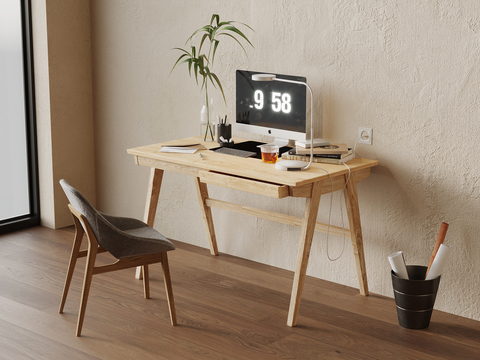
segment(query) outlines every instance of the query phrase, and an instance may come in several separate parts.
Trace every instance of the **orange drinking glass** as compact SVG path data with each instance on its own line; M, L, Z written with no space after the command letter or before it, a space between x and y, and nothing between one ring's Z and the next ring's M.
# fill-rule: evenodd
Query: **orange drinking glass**
M264 144L266 145L262 145L258 146L261 148L262 161L266 163L271 163L273 164L277 162L279 153L279 147L276 145L268 144Z

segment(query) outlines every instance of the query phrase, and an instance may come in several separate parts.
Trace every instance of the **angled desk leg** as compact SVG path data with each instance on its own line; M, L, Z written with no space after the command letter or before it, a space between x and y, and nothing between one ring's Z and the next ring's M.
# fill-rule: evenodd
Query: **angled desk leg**
M218 251L213 221L212 215L210 207L206 205L206 199L208 199L208 192L207 185L201 182L198 176L195 181L199 203L207 232L208 240L209 240L210 250L212 255L218 255Z
M151 169L148 186L146 202L143 221L153 228L159 197L163 176L164 170L153 168ZM143 274L142 267L138 266L136 269L135 279L143 279Z
M352 243L356 264L358 280L359 280L359 286L360 294L366 296L370 295L369 294L364 253L362 231L361 227L356 182L357 184L355 172L353 172L344 191L345 200L348 217ZM347 175L345 177L347 180Z
M313 236L315 229L316 220L319 206L323 180L313 184L311 199L307 197L304 211L302 227L297 259L292 291L287 322L288 326L292 327L296 325L300 302L303 290Z

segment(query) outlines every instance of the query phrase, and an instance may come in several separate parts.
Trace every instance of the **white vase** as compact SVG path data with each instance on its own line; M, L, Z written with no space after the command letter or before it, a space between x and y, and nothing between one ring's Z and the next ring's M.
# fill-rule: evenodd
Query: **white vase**
M200 114L200 133L202 141L215 141L215 123L214 121L215 117L215 113L213 103L213 99L209 99L208 112L207 110L207 106L204 104L202 107Z

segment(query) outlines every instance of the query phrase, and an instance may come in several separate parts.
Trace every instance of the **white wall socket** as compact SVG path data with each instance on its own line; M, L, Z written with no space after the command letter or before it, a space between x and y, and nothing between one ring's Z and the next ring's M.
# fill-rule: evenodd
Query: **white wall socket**
M373 129L371 128L359 127L358 132L358 136L359 138L358 143L372 145Z

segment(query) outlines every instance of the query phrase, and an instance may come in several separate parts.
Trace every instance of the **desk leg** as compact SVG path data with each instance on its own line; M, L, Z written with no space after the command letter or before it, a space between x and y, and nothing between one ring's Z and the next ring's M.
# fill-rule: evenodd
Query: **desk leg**
M368 296L369 294L367 279L362 233L360 219L356 181L355 173L352 173L349 181L344 192L346 206L348 217L352 243L359 282L359 288L361 295Z
M151 168L150 176L148 186L146 202L143 221L153 228L156 213L159 196L164 172L162 169ZM136 271L135 278L139 279L143 279L143 275L142 266L137 266Z
M304 213L300 240L297 258L296 268L294 278L287 323L287 325L292 327L296 325L297 318L307 269L310 252L316 221L320 200L323 180L313 184L312 194L311 198L307 198L306 201Z
M198 198L202 214L207 232L208 240L209 240L210 250L212 255L218 255L218 251L213 221L212 215L210 207L206 205L206 199L208 199L208 192L207 185L201 182L198 176L195 180Z

